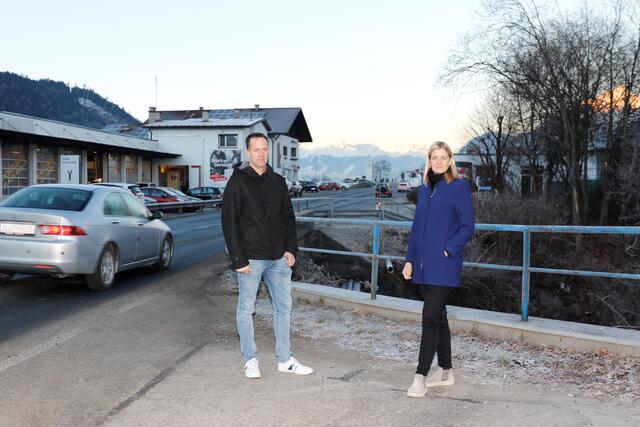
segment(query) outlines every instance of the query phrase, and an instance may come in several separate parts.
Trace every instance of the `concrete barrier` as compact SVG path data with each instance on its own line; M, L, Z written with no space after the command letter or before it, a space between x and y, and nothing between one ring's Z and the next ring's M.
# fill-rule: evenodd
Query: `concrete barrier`
M577 351L596 351L604 349L612 353L624 356L640 357L640 331L532 317L527 321L521 321L519 315L451 306L447 306L449 322L452 332L460 332L498 339L540 346L548 346ZM293 283L293 297L299 301L375 315L394 320L421 322L422 302L393 297L378 295L377 300L370 300L370 294L343 289L297 282Z

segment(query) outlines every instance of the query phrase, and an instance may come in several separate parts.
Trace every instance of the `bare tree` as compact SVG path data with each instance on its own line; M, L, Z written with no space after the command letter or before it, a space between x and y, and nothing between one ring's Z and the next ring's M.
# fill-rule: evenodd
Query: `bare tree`
M374 162L373 167L373 173L375 178L380 181L382 177L387 176L391 173L391 165L389 161L382 159L383 160L378 160Z
M586 4L577 14L559 13L547 13L532 1L506 0L492 0L486 3L487 25L483 30L466 38L461 51L452 55L443 78L444 83L451 83L462 77L479 76L492 85L509 87L514 95L527 100L547 118L555 120L560 126L558 138L549 138L549 142L556 144L560 157L557 162L558 171L564 168L569 188L573 224L579 224L586 220L588 212L584 182L594 110L587 101L596 97L602 89L612 37L618 30L617 22L612 22L592 12Z
M484 172L489 175L492 186L500 193L510 188L508 180L512 167L515 139L515 132L517 124L515 114L507 95L498 91L494 91L488 96L483 104L475 114L465 132L471 141L469 145L479 156Z

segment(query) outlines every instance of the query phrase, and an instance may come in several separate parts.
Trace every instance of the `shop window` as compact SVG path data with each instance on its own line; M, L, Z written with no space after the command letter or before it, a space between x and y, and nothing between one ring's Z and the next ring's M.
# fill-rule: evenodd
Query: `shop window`
M49 184L58 182L58 162L57 147L38 146L36 149L36 173L37 177L36 182L38 184Z
M143 159L142 162L142 182L152 182L152 161L150 160Z
M29 167L28 156L28 144L12 143L3 140L2 147L2 194L3 196L12 194L29 185L28 171Z
M133 183L137 182L138 178L137 156L127 155L124 156L125 168L125 175L126 183Z
M108 171L107 182L121 182L122 178L121 176L120 159L120 155L117 153L108 153Z

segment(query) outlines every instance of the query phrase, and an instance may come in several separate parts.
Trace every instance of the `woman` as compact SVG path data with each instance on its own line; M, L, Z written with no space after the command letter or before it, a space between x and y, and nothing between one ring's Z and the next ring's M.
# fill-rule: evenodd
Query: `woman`
M463 260L463 247L473 236L475 227L470 185L466 180L458 178L454 157L450 148L445 142L435 142L428 151L423 182L419 189L419 196L408 246L405 265L402 273L405 279L419 285L424 301L422 316L422 335L419 356L419 361L413 383L406 392L408 397L421 397L425 395L428 387L454 384L454 380L451 362L451 340L445 305L451 289L459 286ZM426 378L436 351L440 368L432 377Z

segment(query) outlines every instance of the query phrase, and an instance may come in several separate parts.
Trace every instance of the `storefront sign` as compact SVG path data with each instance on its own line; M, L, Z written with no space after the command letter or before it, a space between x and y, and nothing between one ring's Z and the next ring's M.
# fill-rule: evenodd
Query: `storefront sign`
M233 165L241 161L241 151L231 149L227 150L217 149L212 151L210 159L210 178L214 181L226 181L231 175L233 171Z
M60 155L60 178L59 180L61 184L80 184L80 155Z

